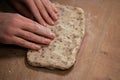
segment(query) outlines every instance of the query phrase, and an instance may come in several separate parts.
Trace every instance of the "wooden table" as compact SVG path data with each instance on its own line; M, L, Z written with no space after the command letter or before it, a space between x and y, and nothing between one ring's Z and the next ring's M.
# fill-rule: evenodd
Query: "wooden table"
M50 70L43 68L34 68L26 64L26 60L25 59L27 50L17 47L2 45L0 47L0 80L120 80L120 0L52 0L62 4L80 7L85 11L86 23L86 35L84 39L79 52L77 56L77 61L73 68L70 69L65 71L54 70Z

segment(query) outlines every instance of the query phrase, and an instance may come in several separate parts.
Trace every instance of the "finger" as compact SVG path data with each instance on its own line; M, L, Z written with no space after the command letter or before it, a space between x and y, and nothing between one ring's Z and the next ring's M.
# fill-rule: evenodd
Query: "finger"
M52 18L52 19L56 21L58 18L56 14L53 9L52 4L49 0L42 0L42 2L44 5L47 11L50 15Z
M55 34L48 28L41 25L27 18L23 17L22 16L24 23L23 21L23 26L21 28L30 32L37 34L41 36L41 35L52 39L55 38Z
M30 7L30 9L34 16L41 25L46 26L46 23L40 14L40 13L35 4L33 0L30 0L29 3L30 4L26 4Z
M53 10L54 10L55 13L58 13L58 9L50 2L52 5L51 5Z
M38 50L42 47L40 45L33 43L23 39L18 37L14 37L13 40L14 38L14 43L12 43L26 48L27 48L35 50Z
M41 36L39 36L33 33L27 31L21 30L16 34L16 36L26 39L26 40L34 42L40 44L48 44L52 41L49 39L45 38Z
M51 17L50 17L43 4L41 1L42 0L35 0L35 2L42 16L47 23L51 25L54 25L54 22Z
M27 11L27 9L23 4L19 2L18 4L16 1L16 3L12 0L11 3L17 11L21 13L23 15L31 19L35 19L34 18L30 12L28 9Z

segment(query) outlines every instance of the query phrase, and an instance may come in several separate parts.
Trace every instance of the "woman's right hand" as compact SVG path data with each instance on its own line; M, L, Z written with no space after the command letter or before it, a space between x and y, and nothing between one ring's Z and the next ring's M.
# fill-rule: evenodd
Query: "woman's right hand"
M56 35L52 32L51 31L51 30L46 27L44 27L37 23L33 21L18 14L14 13L0 13L0 43L9 44L13 44L21 46L27 48L37 50L39 50L41 46L39 45L42 44L49 44L51 41L55 36Z

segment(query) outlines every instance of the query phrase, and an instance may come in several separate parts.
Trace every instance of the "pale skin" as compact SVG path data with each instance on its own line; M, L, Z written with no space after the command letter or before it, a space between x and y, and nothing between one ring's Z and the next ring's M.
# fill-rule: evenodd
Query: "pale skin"
M31 49L38 50L42 47L41 46L40 44L44 44L48 45L55 37L55 35L51 30L46 27L43 27L47 25L47 24L52 25L54 25L55 21L58 19L57 16L57 10L52 4L49 0L15 0L11 0L12 4L16 7L16 9L20 11L24 16L21 15L16 13L0 13L0 43L8 44L12 44L20 46ZM26 4L27 6L31 12L31 13L24 7L22 3ZM33 21L32 18L32 17L36 17L34 18L38 21L37 22ZM18 4L20 5L15 5ZM13 1L15 2L12 2ZM24 17L25 16L27 17ZM30 18L27 18L28 17Z

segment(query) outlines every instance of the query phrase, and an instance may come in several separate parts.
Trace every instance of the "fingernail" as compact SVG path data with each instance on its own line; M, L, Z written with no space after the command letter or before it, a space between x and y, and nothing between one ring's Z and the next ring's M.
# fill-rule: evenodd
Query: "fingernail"
M46 44L49 44L51 41L52 40L46 39L44 40Z
M55 20L59 19L58 18L56 14L55 16Z
M54 25L54 23L55 22L51 21L51 24Z
M55 36L56 35L52 32L50 32L51 37L54 38Z
M56 14L58 11L56 7L55 10Z
M36 45L35 44L35 49L38 50L41 48L40 46Z
M43 25L44 26L46 27L47 26L44 22Z

